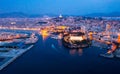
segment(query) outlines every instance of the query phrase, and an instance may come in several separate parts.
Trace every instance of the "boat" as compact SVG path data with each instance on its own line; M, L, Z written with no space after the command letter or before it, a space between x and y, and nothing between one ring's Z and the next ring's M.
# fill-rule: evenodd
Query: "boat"
M38 41L38 37L36 36L34 36L34 37L26 39L25 42L25 44L34 44Z

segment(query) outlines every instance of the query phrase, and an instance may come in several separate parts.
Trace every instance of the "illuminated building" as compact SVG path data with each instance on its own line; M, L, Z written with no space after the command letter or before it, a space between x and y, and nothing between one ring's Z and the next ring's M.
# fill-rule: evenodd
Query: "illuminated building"
M92 40L93 40L93 32L90 32L89 35L89 39Z
M89 39L88 40L86 36L85 38L85 34L80 32L72 32L74 33L70 33L66 35L64 35L62 41L64 46L69 48L73 48L71 49L76 48L74 49L80 48L84 48L90 46L91 42Z
M120 34L118 34L117 42L120 43Z
M64 17L60 14L59 17L60 18Z

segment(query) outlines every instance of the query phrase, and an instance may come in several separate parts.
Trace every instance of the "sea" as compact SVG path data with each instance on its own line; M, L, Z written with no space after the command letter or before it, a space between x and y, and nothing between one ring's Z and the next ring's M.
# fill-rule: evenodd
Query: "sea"
M113 58L109 59L104 57L98 56L102 53L104 53L107 51L104 49L100 49L102 48L92 46L87 48L81 49L73 49L65 48L62 43L60 39L56 39L52 38L49 36L43 36L39 34L37 34L37 35L39 39L34 45L34 47L32 48L24 54L18 58L17 59L2 70L1 69L0 74L79 74L84 73L82 74L98 73L116 73L120 73L120 58ZM24 31L20 31L23 33L24 33ZM0 60L2 60L1 58Z

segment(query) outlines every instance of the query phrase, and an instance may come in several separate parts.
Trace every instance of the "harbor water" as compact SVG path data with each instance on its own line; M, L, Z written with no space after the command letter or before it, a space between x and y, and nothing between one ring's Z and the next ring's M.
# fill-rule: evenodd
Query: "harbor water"
M1 69L0 74L72 74L89 73L95 73L99 72L104 73L119 72L120 66L120 59L118 58L109 59L102 57L99 56L99 54L104 52L106 50L95 47L91 47L83 49L73 49L71 50L66 48L62 45L61 40L54 39L50 37L44 37L40 35L38 35L39 39L37 43L34 46L34 47L18 58L17 59L2 70ZM2 60L1 58L0 60Z

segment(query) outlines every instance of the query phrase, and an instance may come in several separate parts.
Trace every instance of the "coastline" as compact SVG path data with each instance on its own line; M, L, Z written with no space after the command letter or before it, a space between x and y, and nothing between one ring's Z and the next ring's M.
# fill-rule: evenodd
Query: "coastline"
M21 51L19 51L14 57L10 57L12 58L6 61L0 66L0 70L2 70L3 69L15 60L26 52L31 49L34 45L31 45L25 49L21 49Z

